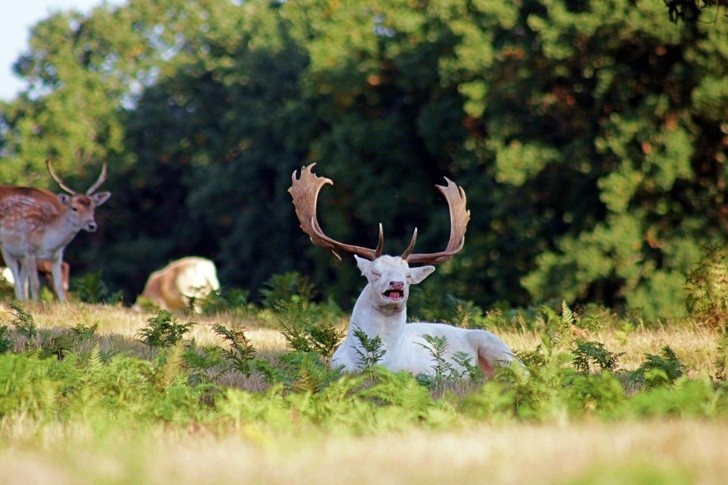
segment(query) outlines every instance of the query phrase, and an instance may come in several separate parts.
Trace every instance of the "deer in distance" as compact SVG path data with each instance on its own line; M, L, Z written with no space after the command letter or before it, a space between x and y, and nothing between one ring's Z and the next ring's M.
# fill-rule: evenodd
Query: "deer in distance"
M214 262L208 259L195 256L189 256L173 261L163 268L153 272L149 277L142 292L141 297L162 309L173 311L191 307L195 313L202 313L200 306L200 300L206 298L213 292L219 290L220 286Z
M346 337L332 355L332 366L341 368L347 373L361 370L363 352L361 331L370 339L379 339L384 353L377 363L393 371L406 371L416 375L434 376L436 363L431 337L445 340L446 346L442 357L451 362L451 366L463 375L466 370L460 357L466 356L470 365L478 365L487 377L492 377L498 366L508 365L516 359L508 346L496 335L485 330L460 328L445 323L407 322L406 306L411 285L418 284L435 271L434 265L448 261L462 249L470 212L466 208L466 198L464 190L445 177L446 185L437 187L448 203L451 223L450 240L443 251L434 253L413 253L417 235L416 228L407 249L399 256L383 255L383 229L380 223L378 244L374 249L341 243L327 236L321 228L316 215L317 196L324 185L333 183L330 179L316 175L311 171L315 163L301 168L299 177L294 170L289 190L302 229L310 238L313 244L329 250L339 259L338 251L353 254L357 265L367 283L354 305Z
M2 255L13 276L15 295L18 300L28 300L28 289L32 300L38 300L39 290L38 262L42 260L50 261L53 284L53 290L59 301L66 301L63 279L63 254L66 247L81 230L96 232L95 209L109 199L111 192L96 192L106 179L106 162L103 165L99 176L83 195L69 188L53 171L50 160L45 164L51 176L65 193L56 194L43 189L18 186L0 186L0 243Z

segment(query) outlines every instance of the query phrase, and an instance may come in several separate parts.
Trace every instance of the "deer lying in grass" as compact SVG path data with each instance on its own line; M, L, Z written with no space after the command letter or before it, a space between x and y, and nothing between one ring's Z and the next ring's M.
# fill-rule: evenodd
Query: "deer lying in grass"
M379 338L384 353L378 363L392 370L433 376L437 362L432 344L433 338L444 339L446 347L442 356L462 375L468 370L462 365L464 356L469 364L479 366L487 376L492 376L497 366L510 364L515 358L508 346L493 333L483 330L471 330L440 323L407 323L406 305L411 285L419 284L436 269L430 265L448 261L462 249L469 217L464 190L446 178L447 186L436 186L448 202L451 221L450 239L444 251L430 254L413 254L417 233L416 228L409 245L401 256L382 255L383 245L383 231L380 223L378 246L374 249L340 243L325 235L317 221L316 210L318 194L323 185L334 183L329 179L312 174L313 164L302 168L298 179L294 171L290 191L302 229L314 244L330 250L338 257L336 250L353 254L358 267L369 282L356 300L346 338L333 355L331 364L352 373L361 369L364 352L362 331L370 341Z
M202 313L198 300L208 297L213 292L219 290L220 286L217 276L216 266L213 261L201 257L189 256L172 262L163 268L152 273L148 279L141 296L155 305L162 309L173 311L191 307L195 313Z

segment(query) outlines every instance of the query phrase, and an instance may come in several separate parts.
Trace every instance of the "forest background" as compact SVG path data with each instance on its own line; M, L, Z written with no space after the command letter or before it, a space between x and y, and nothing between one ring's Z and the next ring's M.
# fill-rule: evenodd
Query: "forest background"
M385 227L385 251L399 255L417 226L419 252L439 251L447 241L449 226L446 204L433 187L449 177L465 188L472 216L463 251L428 282L426 297L466 299L485 308L529 306L553 300L573 305L599 303L621 311L640 311L649 319L683 316L688 305L687 278L701 261L719 260L728 235L728 204L725 187L728 140L728 25L720 1L675 23L662 0L569 1L565 0L322 1L132 0L121 6L101 6L87 13L59 12L34 26L28 48L14 68L28 83L16 99L0 104L0 182L57 189L44 168L47 157L67 183L81 191L97 177L102 161L108 162L111 200L97 211L99 233L78 235L65 253L75 275L98 271L106 284L133 302L150 272L177 257L196 253L216 261L224 288L243 288L254 298L273 275L296 271L309 277L324 298L348 307L363 283L352 261L340 262L310 243L300 230L287 191L293 170L316 162L316 172L336 182L322 191L318 217L327 233L340 241L374 247L378 222Z

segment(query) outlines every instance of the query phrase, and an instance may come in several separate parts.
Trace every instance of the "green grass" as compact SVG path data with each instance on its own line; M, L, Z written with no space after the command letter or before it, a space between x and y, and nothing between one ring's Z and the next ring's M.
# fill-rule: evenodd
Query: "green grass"
M498 333L522 358L530 373L503 371L492 381L438 379L434 383L372 367L362 374L341 376L326 365L335 339L346 327L346 316L342 312L294 300L274 308L229 308L218 304L211 315L136 312L116 304L0 303L0 344L7 344L0 356L0 483L279 483L486 482L613 483L705 483L716 482L728 472L728 453L723 444L728 425L728 387L725 382L725 338L721 329L692 320L646 325L612 315L596 324L591 312L576 313L566 307L464 320Z

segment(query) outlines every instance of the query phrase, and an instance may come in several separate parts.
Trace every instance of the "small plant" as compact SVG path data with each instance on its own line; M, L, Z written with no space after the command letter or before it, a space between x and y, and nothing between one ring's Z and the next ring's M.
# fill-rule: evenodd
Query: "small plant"
M340 341L343 337L343 333L336 328L330 315L317 311L318 307L305 308L295 301L289 301L278 305L277 310L281 316L282 334L294 351L307 352L315 352L321 354L324 358L329 359Z
M371 339L363 330L357 328L354 332L355 337L359 340L363 350L355 349L359 357L357 362L359 369L364 371L372 368L372 367L380 362L386 353L386 350L382 348L382 342L381 337L378 335Z
M721 380L726 380L728 377L728 326L724 326L718 341L717 348L717 355L715 360L716 372L716 379Z
M458 351L453 354L453 361L464 368L464 372L460 373L463 378L466 374L472 382L481 380L484 376L482 369L477 365L473 363L472 357L463 351Z
M597 342L577 341L572 352L574 356L573 363L577 371L583 374L590 374L594 366L600 371L614 371L617 367L619 354L612 353L605 348L604 344Z
M675 382L679 377L683 375L684 367L673 350L668 346L664 346L661 351L660 355L648 354L644 355L646 359L634 373L638 382L642 382L648 387L655 387Z
M213 314L223 312L229 312L246 313L251 310L251 305L249 297L249 292L241 289L234 288L229 290L218 290L210 292L207 296L198 302L199 306L204 314Z
M226 327L218 324L213 327L216 334L217 334L230 344L230 348L223 350L223 355L232 368L240 372L246 376L250 376L254 368L256 351L245 334L243 328L233 329L229 329Z
M440 337L426 334L421 337L430 345L422 344L418 344L428 350L433 358L434 362L432 367L434 372L433 384L437 385L442 383L446 378L451 377L455 373L455 369L446 360L444 356L448 346L446 337L442 336Z
M12 322L19 334L25 337L29 340L35 340L38 336L38 330L32 314L26 311L17 303L14 302L10 304L14 317Z
M71 330L75 338L80 341L83 340L90 340L95 334L99 324L95 324L91 326L87 326L79 324L71 328Z
M304 306L311 302L316 294L314 286L308 278L297 272L288 272L280 275L274 275L269 278L260 292L262 296L263 306L270 309L276 309L281 305L293 301L301 302Z
M42 345L42 355L47 356L54 356L59 360L63 360L73 350L74 340L72 336L68 333L64 333L47 339Z
M72 279L71 285L74 292L81 302L94 304L101 303L112 304L121 302L123 298L122 292L111 292L101 278L101 271L86 274L80 277Z
M687 291L687 303L689 312L695 317L714 325L720 325L728 319L728 249L720 247L706 249L704 257L694 269L687 275L685 287Z
M170 311L164 310L160 310L158 315L147 320L148 325L140 330L138 335L141 341L152 347L166 347L176 345L191 328L196 322L190 322L182 324L177 322L175 317Z
M445 358L448 346L447 338L444 336L435 336L427 334L422 336L427 344L418 344L429 351L434 361L432 368L434 372L433 376L419 375L417 380L431 388L441 388L444 382L450 380L459 380L466 376L472 380L476 380L482 378L483 374L479 367L473 364L472 359L465 351L459 351L454 353L452 359L453 362L463 367L462 372Z
M12 348L13 342L10 336L9 326L2 325L0 328L0 354L6 353Z

